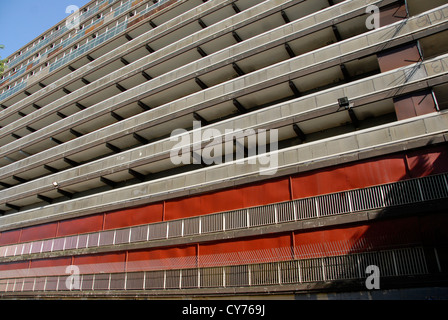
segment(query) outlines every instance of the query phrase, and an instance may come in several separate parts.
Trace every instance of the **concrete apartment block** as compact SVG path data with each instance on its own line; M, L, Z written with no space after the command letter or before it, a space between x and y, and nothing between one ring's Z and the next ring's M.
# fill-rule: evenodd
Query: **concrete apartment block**
M448 44L448 6L444 0L205 0L115 1L91 1L80 9L80 25L71 29L65 19L9 56L0 85L0 295L5 298L54 297L89 298L221 297L230 295L261 298L268 294L299 299L364 295L367 291L365 269L372 265L380 269L383 296L399 291L401 296L437 297L446 293L448 262L447 220L445 209L448 202ZM79 271L78 286L67 288L67 266ZM368 6L379 9L376 15L367 10Z

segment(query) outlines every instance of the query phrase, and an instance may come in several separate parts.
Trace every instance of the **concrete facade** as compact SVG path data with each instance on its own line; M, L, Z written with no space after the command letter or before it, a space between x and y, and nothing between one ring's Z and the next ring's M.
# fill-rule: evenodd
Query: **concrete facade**
M0 86L0 294L5 297L156 297L252 295L267 293L303 297L353 291L365 292L366 266L377 265L381 271L384 295L395 290L429 288L434 284L434 295L443 295L448 265L448 242L444 230L448 221L444 212L448 195L448 94L448 44L448 6L445 1L357 0L334 1L320 0L239 0L121 1L92 1L81 9L81 25L70 30L64 20L10 56ZM277 131L278 149L249 157L249 140L244 140L245 159L236 160L238 142L223 133L236 129ZM189 164L173 164L171 152L178 142L171 135L177 128L188 141ZM232 160L210 165L192 162L212 145ZM378 7L379 28L367 29L369 4ZM78 287L67 288L68 266L76 267ZM221 133L217 141L200 135L207 130ZM262 164L266 156L276 160L275 169ZM201 132L193 123L201 123Z

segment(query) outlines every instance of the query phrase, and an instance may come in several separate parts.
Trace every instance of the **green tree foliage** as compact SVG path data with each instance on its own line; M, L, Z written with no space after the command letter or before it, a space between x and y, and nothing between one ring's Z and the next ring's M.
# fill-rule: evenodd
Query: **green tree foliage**
M1 56L0 58L0 77L3 73L4 69L4 64L6 63L6 59L4 60L1 59ZM4 49L4 45L0 45L0 49Z

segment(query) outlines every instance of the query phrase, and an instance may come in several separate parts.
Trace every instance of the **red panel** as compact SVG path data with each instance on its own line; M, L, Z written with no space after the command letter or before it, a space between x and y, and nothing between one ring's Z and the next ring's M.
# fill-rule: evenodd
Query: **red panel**
M383 26L388 25L394 23L398 21L401 21L407 17L407 13L406 8L404 4L393 4L380 9L380 25Z
M290 195L289 178L285 178L280 180L268 181L264 183L259 183L255 185L245 187L241 189L244 197L244 207L246 207L262 205L290 200Z
M116 253L97 254L91 255L79 256L75 256L73 260L73 264L79 267L81 273L98 273L105 272L103 273L114 272L125 272L125 252L118 252Z
M414 64L420 60L420 54L416 43L411 43L409 44L403 45L396 48L385 51L377 54L378 59L378 63L380 67L381 72L384 72L402 67Z
M11 270L28 269L29 263L28 261L23 261L25 262L20 262L2 263L0 265L0 271Z
M189 268L197 267L197 250L196 245L190 245L178 247L159 248L130 251L128 254L127 270L130 271L166 269Z
M327 255L334 255L347 254L367 250L379 250L389 248L396 246L403 246L417 244L421 244L421 233L419 229L420 223L418 217L411 217L400 219L374 222L367 225L349 226L328 229L309 232L299 232L295 234L295 244L299 257L306 258Z
M391 156L387 158L378 158L373 161L360 162L343 166L335 166L298 175L292 178L293 193L295 199L342 191L357 188L361 188L386 183L393 182L408 178L405 165L404 158L401 154L397 156Z
M398 121L409 118L434 112L436 111L435 103L430 91L421 91L423 92L413 93L393 100Z
M195 196L188 198L174 199L166 202L165 213L165 220L179 219L184 217L188 217L192 216L199 215L201 211L201 200L200 196Z
M128 254L128 263L135 261L150 260L155 260L171 258L196 256L196 245L192 244L179 247L154 248L145 249L141 250L130 251Z
M207 194L201 196L201 214L231 210L232 210L244 207L244 199L245 197L244 190L240 190L243 188L239 188L235 189L230 189L224 190L220 192L216 192Z
M414 107L416 111L416 115L418 116L431 113L437 111L434 99L430 91L428 91L430 90L414 94L412 97L414 103Z
M377 159L375 162L369 161L356 164L358 165L347 166L345 171L350 189L359 188L363 188L375 185L394 182L409 178L406 169L403 155L393 155L386 158Z
M407 156L403 153L397 155L385 156L345 165L341 165L296 175L291 178L293 191L295 199L329 193L393 182L410 178L406 171L405 158L413 178L448 171L448 150L446 146L442 146L409 152ZM165 219L167 220L204 214L290 200L289 177L253 184L180 199L173 199L166 202ZM122 227L154 222L161 220L163 211L163 205L159 203L140 208L106 213L105 225L106 229ZM103 226L103 213L79 218L60 221L57 236L64 236L101 230ZM23 229L22 241L27 241L54 237L56 223ZM0 233L0 245L18 243L21 230L15 230Z
M157 204L152 204L145 207L135 208L131 209L112 212L106 214L104 229L111 229L156 222L161 221L163 213L163 206L162 202Z
M71 265L71 257L60 257L62 258L45 259L35 260L31 261L30 269L31 268L35 268L52 267L63 266L67 266Z
M125 260L125 253L123 252L120 252L116 253L108 253L94 254L79 256L74 256L74 260L73 265L94 264L109 263L124 262Z
M0 245L5 245L18 243L19 241L21 231L20 229L18 230L6 231L1 233L0 236Z
M20 240L22 242L31 241L39 239L52 238L56 236L57 228L57 222L53 223L52 223L36 226L25 228L23 229L22 234Z
M206 214L229 210L278 202L285 201L290 199L289 190L289 182L288 177L280 180L278 179L254 185L249 185L233 189L229 189L221 191L179 199L174 199L166 202L165 220L169 220Z
M448 172L448 150L447 146L443 145L438 147L421 150L413 151L408 153L407 158L408 165L410 173L413 178L426 176L436 174L444 173Z
M98 214L74 219L66 220L61 221L59 227L58 232L58 236L64 236L83 233L92 232L98 231L102 229L103 218L103 214Z
M218 242L214 243L200 244L199 251L199 260L202 265L217 265L242 264L252 262L258 262L278 260L278 256L279 252L283 259L290 259L291 257L289 249L291 246L291 234L282 234L266 235L249 238L244 238ZM281 251L271 249L278 249L279 247Z

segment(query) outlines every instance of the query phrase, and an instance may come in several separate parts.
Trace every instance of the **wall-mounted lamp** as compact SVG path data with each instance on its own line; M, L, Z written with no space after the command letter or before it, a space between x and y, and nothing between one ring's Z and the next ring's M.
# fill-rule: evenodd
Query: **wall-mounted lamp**
M338 101L339 107L342 108L349 109L350 107L350 103L348 98L346 97L341 97L343 98L339 98Z

